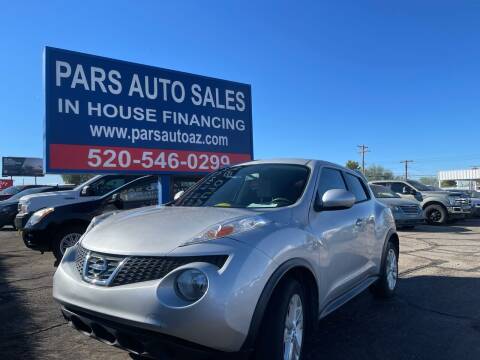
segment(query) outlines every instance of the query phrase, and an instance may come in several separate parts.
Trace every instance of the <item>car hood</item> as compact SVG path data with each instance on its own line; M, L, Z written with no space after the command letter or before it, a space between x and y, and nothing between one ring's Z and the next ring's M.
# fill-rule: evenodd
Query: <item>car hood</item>
M78 191L70 190L66 191L58 191L39 194L34 194L25 196L20 199L20 204L26 204L28 207L28 212L35 211L45 207L66 205L78 202L82 202L94 200L98 197L80 197Z
M421 204L417 201L410 200L398 198L377 198L377 200L385 204L386 205L396 206L411 205L417 205Z
M424 196L461 196L462 194L461 192L457 193L445 191L423 191L420 193Z
M82 240L82 246L90 250L102 253L124 255L144 255L159 256L167 254L179 246L190 240L209 227L217 223L241 217L256 215L260 212L248 209L219 208L211 207L181 207L162 206L158 207L149 207L121 212L109 217L86 234Z

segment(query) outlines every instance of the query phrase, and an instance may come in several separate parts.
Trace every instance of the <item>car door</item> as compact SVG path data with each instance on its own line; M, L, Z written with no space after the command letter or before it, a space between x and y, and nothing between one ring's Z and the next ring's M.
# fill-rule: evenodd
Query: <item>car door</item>
M314 235L320 244L319 249L319 258L327 262L321 265L326 268L321 269L325 292L321 295L323 303L330 302L350 289L361 279L366 261L362 243L363 219L365 215L362 208L356 205L351 208L338 210L311 210L310 221L310 226ZM343 173L338 169L327 167L323 167L318 178L316 194L320 200L324 193L331 189L347 189Z
M391 190L398 194L399 195L403 198L409 199L412 200L417 201L416 196L415 198L416 190L408 184L404 182L391 182L390 185Z

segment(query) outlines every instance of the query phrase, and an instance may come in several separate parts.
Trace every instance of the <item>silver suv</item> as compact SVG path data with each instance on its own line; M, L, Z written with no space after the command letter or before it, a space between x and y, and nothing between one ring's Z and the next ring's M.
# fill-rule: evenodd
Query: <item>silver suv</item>
M458 219L462 219L471 214L472 210L471 204L471 200L460 191L455 193L442 190L433 186L428 186L414 180L389 180L387 181L371 181L372 184L382 185L390 189L404 198L420 201L425 214L427 222L431 224L444 224Z
M219 354L223 357L237 352L252 354L258 359L301 359L304 351L305 338L314 332L316 322L368 288L381 297L392 296L397 286L399 243L391 210L376 200L361 175L337 165L315 160L273 160L251 162L220 170L208 176L167 206L149 207L95 218L78 244L67 251L54 276L53 296L61 304L64 317L79 331L108 344L122 348L138 356L161 357L175 352L182 358L191 358L190 351Z

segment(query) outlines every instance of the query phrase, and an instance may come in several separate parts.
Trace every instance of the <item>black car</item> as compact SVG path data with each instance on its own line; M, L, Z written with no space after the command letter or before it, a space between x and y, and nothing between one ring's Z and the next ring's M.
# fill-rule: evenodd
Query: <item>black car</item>
M158 204L159 180L157 176L144 176L130 182L110 192L98 199L42 209L34 213L28 221L22 231L22 235L25 245L29 248L43 252L52 251L59 262L67 248L75 244L87 229L93 218L107 212L126 210L146 206Z
M11 186L7 188L0 191L0 201L3 201L9 199L13 196L28 189L37 188L45 187L42 185L14 185L16 186Z
M27 187L17 192L6 200L0 201L0 228L1 228L7 225L11 225L15 228L14 223L15 217L18 212L18 204L21 197L32 194L56 191L69 190L73 188L73 186L67 185L59 185L55 186L41 186Z

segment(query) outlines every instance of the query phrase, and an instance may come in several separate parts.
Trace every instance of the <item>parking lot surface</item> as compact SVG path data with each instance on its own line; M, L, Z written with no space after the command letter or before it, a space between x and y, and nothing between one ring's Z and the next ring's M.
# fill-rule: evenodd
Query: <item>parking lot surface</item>
M400 279L397 294L391 301L375 300L367 291L323 320L306 354L309 359L480 359L480 220L469 220L449 226L422 226L414 231L400 232ZM51 296L54 257L50 254L40 254L25 248L19 235L14 230L2 229L0 236L0 359L130 359L126 353L88 338L78 333L66 324Z

